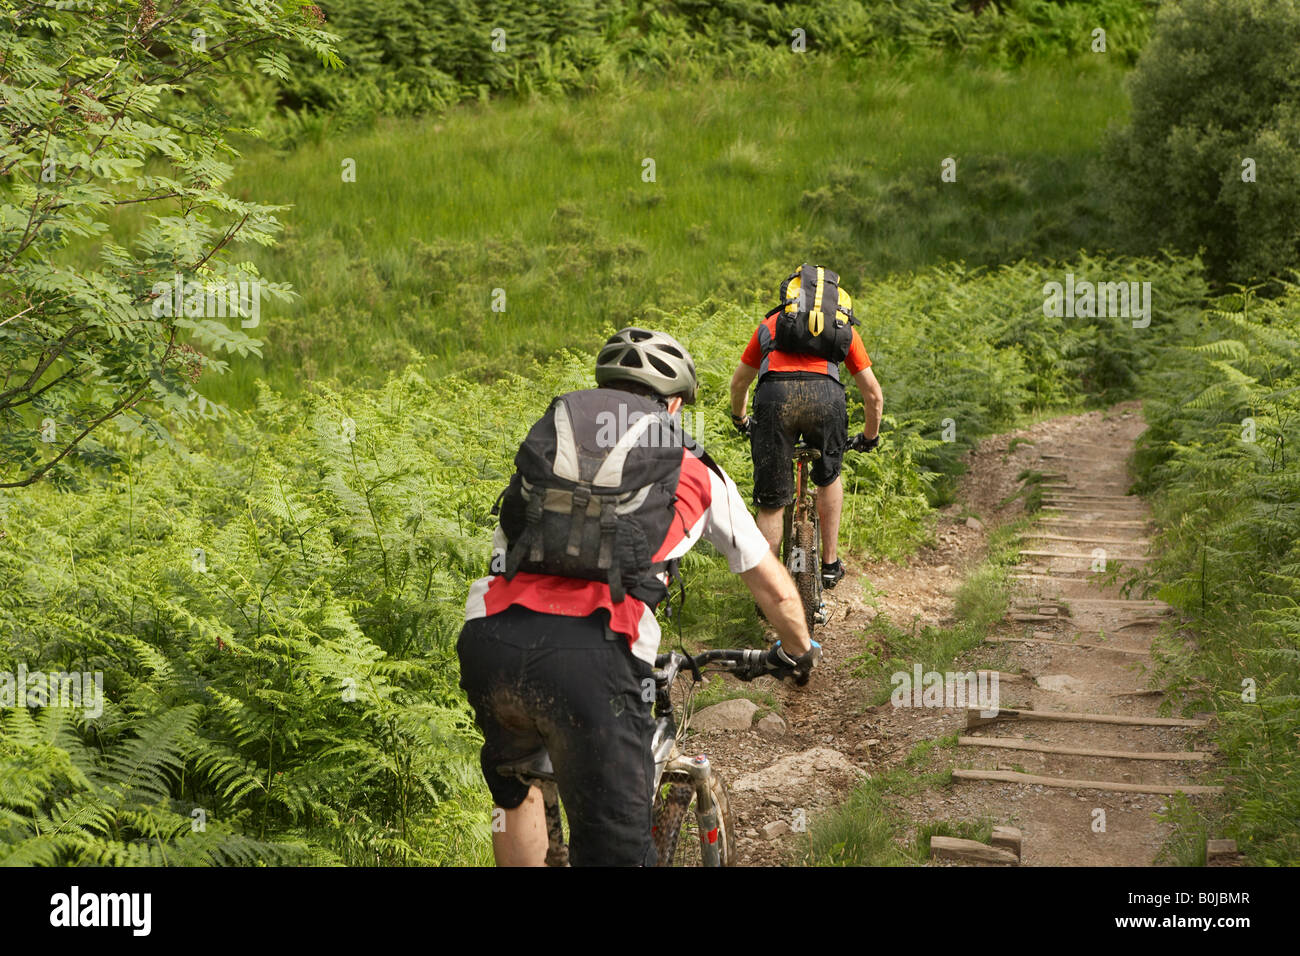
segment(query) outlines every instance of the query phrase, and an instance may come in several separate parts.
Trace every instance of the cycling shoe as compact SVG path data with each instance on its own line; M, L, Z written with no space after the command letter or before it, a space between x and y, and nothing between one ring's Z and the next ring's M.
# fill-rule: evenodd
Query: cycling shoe
M841 560L837 559L835 562L828 564L823 562L822 567L822 571L823 587L827 590L835 588L839 581L845 576L846 572Z

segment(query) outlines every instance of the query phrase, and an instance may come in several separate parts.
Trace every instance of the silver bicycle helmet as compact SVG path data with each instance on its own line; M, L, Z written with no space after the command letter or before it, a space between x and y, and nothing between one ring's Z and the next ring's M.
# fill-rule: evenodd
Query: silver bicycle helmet
M598 355L595 375L598 386L620 381L637 382L648 386L665 398L680 395L686 405L695 403L698 385L694 363L688 351L674 338L668 334L636 327L627 327L608 339Z

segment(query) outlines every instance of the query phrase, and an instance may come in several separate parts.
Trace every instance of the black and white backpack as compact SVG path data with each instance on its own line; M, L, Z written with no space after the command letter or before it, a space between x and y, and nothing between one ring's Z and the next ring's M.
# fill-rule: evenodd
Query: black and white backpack
M659 574L675 577L677 561L653 561L675 518L674 501L685 448L696 448L674 418L655 400L609 387L567 393L554 399L543 417L533 426L515 456L516 472L494 508L508 543L503 571L508 580L521 571L608 582L615 603L629 594L654 607L669 593Z

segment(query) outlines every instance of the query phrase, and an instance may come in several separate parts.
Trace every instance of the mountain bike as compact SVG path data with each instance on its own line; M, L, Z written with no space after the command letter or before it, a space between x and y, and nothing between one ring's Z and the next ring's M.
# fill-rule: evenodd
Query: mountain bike
M795 497L784 513L782 558L794 581L802 602L810 636L815 625L824 623L820 522L817 501L818 488L807 478L811 463L821 458L821 452L804 442L795 444L792 460L795 471ZM859 433L848 440L846 451L869 451L873 446Z
M651 746L655 761L655 772L652 834L660 866L729 866L735 862L736 846L726 785L704 754L688 756L681 747L693 710L694 693L706 670L729 673L745 682L766 674L806 680L807 673L775 673L766 662L766 651L746 649L742 650L706 650L692 657L675 652L657 656L653 674L656 688L654 712L655 724ZM542 790L548 833L547 866L567 866L568 853L555 774L549 754L544 749L520 761L499 766L496 772ZM693 680L680 705L680 724L672 697L673 686L684 668L691 672Z
M808 472L812 462L821 458L821 452L801 441L794 447L793 464L796 471L794 500L784 510L782 558L794 581L802 602L809 634L813 633L814 624L825 622L821 615L823 585L821 573L820 550L821 545L816 485L808 480Z

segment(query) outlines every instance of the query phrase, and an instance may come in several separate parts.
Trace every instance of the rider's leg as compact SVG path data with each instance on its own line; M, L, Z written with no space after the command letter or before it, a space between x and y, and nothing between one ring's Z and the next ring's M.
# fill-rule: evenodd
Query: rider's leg
M784 519L784 508L769 509L759 506L755 521L757 526L769 543L774 554L780 557L780 547L783 535Z
M494 803L492 835L494 857L499 866L544 866L549 843L541 791L516 779L498 774L495 768L535 754L545 743L530 718L523 688L516 686L527 654L518 635L537 631L535 612L516 607L496 615L467 621L457 645L462 684L484 738L479 762Z
M545 866L545 859L549 844L542 793L537 787L530 787L524 802L514 809L494 807L492 840L496 865L504 867Z
M654 865L656 855L652 835L655 761L650 747L655 723L652 714L654 684L652 663L632 656L626 637L606 629L607 613L601 610L591 617L561 622L553 653L536 655L530 662L530 673L542 698L548 702L539 724L554 763L559 794L569 825L570 862L574 866L627 866Z
M823 563L832 565L837 559L837 542L842 509L843 493L842 477L837 477L832 483L818 489L817 500L817 507L820 523L822 558Z
M778 556L784 531L784 509L795 497L791 460L795 441L788 419L788 403L792 382L768 380L760 384L754 395L753 424L751 437L754 483L754 502L757 508L756 524Z
M810 423L810 442L821 451L821 457L811 464L811 478L818 487L817 505L821 531L822 564L835 564L838 554L838 535L842 512L843 486L840 475L847 438L847 419L843 388L829 377L820 382L806 386L813 395L807 406L815 410L815 416Z

